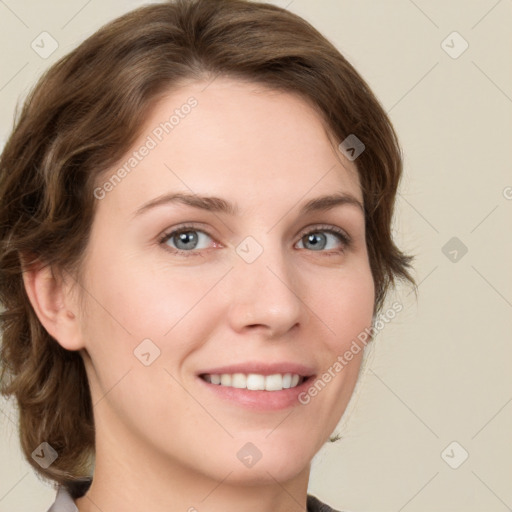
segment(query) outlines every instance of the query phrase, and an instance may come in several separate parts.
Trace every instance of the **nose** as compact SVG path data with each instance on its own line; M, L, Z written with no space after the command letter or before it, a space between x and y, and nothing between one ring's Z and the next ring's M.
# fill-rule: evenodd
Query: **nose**
M230 272L229 309L228 317L231 327L238 332L261 330L262 334L269 338L275 338L285 334L300 323L306 322L306 308L300 296L301 281L295 270L280 248L265 247L260 256L250 263L236 253L234 255L234 270Z

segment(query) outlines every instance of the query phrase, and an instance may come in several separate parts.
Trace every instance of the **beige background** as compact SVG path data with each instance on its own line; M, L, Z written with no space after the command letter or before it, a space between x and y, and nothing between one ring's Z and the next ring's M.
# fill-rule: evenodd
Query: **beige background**
M512 508L512 442L512 374L510 370L512 319L512 163L512 1L338 0L281 0L273 2L307 18L343 52L370 84L393 120L404 150L406 175L400 192L395 229L397 240L405 250L417 254L416 275L419 282L419 301L404 287L389 300L399 300L405 307L379 335L368 366L341 426L344 439L326 447L315 457L309 491L336 508L363 511L417 512L422 511L501 512ZM107 21L144 3L136 0L4 0L0 2L1 73L0 78L0 139L7 138L15 105L44 70ZM0 511L44 511L53 500L54 490L40 482L19 454L13 409L1 401ZM60 45L46 60L33 51L30 43L46 30ZM454 236L469 249L465 255L455 246L442 247ZM469 45L466 51L454 58L465 42L450 34L456 30ZM447 465L460 462L465 449L470 456L457 470ZM456 444L441 455L454 440Z

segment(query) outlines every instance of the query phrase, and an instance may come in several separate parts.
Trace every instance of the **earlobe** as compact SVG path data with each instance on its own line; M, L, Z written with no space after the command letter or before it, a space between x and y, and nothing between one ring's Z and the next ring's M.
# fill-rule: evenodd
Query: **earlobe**
M72 351L84 348L81 336L79 320L75 310L75 305L72 301L68 283L66 283L54 273L51 265L45 265L38 261L27 266L23 265L23 280L26 292L33 308L40 322L50 335L64 348Z

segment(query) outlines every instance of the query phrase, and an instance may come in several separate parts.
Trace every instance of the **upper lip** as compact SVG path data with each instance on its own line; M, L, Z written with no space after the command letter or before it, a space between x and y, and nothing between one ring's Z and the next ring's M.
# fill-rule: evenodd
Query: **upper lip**
M277 362L272 364L253 361L251 362L247 362L201 370L197 375L210 374L233 374L237 373L250 374L250 373L263 375L282 374L290 373L291 374L297 374L304 377L309 377L314 375L314 368L301 364L289 362Z

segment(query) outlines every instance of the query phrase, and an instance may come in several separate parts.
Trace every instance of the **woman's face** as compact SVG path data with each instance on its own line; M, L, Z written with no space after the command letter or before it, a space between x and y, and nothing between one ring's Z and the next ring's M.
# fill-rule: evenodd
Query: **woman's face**
M153 110L141 135L125 158L104 178L96 192L98 204L85 261L84 282L86 307L79 324L93 400L99 454L111 451L116 458L144 456L149 467L176 468L216 479L230 474L230 481L287 480L309 469L309 462L334 430L351 396L359 371L362 351L340 370L332 370L360 332L372 324L374 288L365 241L363 199L354 162L348 161L331 145L318 115L302 100L291 94L266 90L261 86L218 78L211 83L193 83L169 94ZM331 379L315 395L307 391L331 368ZM248 378L249 386L267 385L271 390L244 390L246 377L232 374L257 374ZM277 376L288 373L309 376L309 381L292 389L298 377ZM336 195L350 200L310 203L321 198ZM174 194L181 194L189 199L164 200Z

